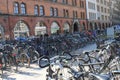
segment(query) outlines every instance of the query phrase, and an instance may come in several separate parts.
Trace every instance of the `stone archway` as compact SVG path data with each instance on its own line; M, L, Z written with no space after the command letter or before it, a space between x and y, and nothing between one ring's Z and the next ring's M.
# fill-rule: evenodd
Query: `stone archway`
M110 28L111 26L110 22L109 24L108 24Z
M60 28L57 22L52 22L51 27L51 34L60 33Z
M42 22L37 22L36 26L35 27L35 35L39 36L37 35L43 35L47 33L47 28L44 22L40 21Z
M98 27L96 22L95 25L95 30L98 30Z
M18 21L15 26L14 29L14 38L19 37L28 37L29 35L29 29L26 23L22 21Z
M99 27L98 29L101 30L101 23L98 23Z
M70 26L67 22L65 23L64 24L63 29L64 33L69 33L70 31Z
M103 22L102 24L102 28L104 31L105 28L105 24Z
M73 26L73 32L79 32L79 26L77 22L75 22Z
M106 22L106 24L106 29L108 26Z
M82 24L82 29L83 31L86 30L84 21Z
M93 26L91 22L90 23L90 30L93 30Z

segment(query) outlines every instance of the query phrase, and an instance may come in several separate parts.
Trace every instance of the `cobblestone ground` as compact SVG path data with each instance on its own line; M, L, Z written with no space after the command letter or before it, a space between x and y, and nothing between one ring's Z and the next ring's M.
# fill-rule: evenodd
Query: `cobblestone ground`
M36 63L37 64L32 64L30 68L22 67L19 68L19 72L15 72L14 69L13 69L9 71L7 70L3 72L5 73L1 76L4 78L0 78L0 80L46 80L46 71L47 67L45 68L39 68L38 64ZM96 48L96 44L91 44L89 45L88 45L85 47L71 53L73 53L80 54L81 52L85 50L85 51L89 51L95 49Z

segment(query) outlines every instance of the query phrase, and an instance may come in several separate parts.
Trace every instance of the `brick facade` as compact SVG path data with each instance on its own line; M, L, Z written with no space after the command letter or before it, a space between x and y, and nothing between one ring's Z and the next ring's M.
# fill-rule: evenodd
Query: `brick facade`
M72 5L72 0L68 0L68 3L63 5L62 0L57 0L57 2L52 2L52 0L0 0L0 24L2 28L3 26L4 32L5 35L9 35L12 38L14 38L14 34L13 32L14 28L18 21L20 21L20 20L24 22L28 27L30 36L35 35L35 27L38 21L39 22L43 22L47 28L47 32L50 36L51 32L51 25L54 21L55 22L59 25L60 29L60 33L63 33L63 27L64 23L68 23L70 28L70 32L73 32L74 23L78 23L79 30L77 31L82 31L82 27L80 26L83 26L85 31L87 29L86 18L86 9L85 0L83 1L84 5L84 8L81 8L80 5L80 1L82 0L75 0L77 1L75 6ZM36 16L34 14L34 6L36 5L40 6L41 4L44 8L44 14L45 12L44 16L38 16L40 15ZM50 16L50 7L57 8L58 10L58 15L57 17L53 16ZM26 5L26 14L24 15L21 14L21 11L20 4L23 3ZM19 5L19 12L18 14L14 14L14 4L16 1ZM69 14L69 17L64 17L63 10L63 9L68 10ZM75 18L73 18L73 11L77 11L77 17ZM80 18L82 17L81 12L85 13L84 14L84 18ZM84 23L84 27L83 25Z

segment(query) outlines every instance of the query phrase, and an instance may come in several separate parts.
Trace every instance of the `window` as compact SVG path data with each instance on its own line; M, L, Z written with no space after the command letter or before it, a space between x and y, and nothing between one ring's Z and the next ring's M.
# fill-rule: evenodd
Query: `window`
M100 11L100 8L98 4L97 7L97 11Z
M101 12L103 12L103 7L101 7Z
M85 13L83 12L79 13L81 14L81 19L85 19Z
M40 6L40 16L43 16L44 14L44 7L42 6Z
M107 4L106 0L104 1L104 5L108 5Z
M96 13L90 12L89 13L89 19L91 20L95 20L96 18Z
M64 4L68 4L68 0L62 0L63 5Z
M77 18L78 17L77 12L76 10L75 12L75 18Z
M77 1L76 0L72 0L72 4L73 6L77 6Z
M76 18L77 18L77 11L73 11L73 17Z
M81 19L83 19L83 12L79 13L81 14Z
M107 16L105 16L105 20L107 20Z
M85 19L85 13L83 11L83 18L81 19Z
M54 16L54 10L52 6L50 9L50 16Z
M16 1L16 3L14 3L14 14L18 14L19 12L19 5Z
M58 9L56 7L54 10L54 16L58 16Z
M102 19L103 21L104 19L104 15L101 15Z
M75 12L73 10L73 18L75 18Z
M53 2L57 2L57 0L52 0Z
M62 3L65 3L65 0L62 0Z
M64 17L69 17L69 13L68 10L64 9L63 10Z
M72 4L74 7L74 0L72 0Z
M84 8L84 3L85 2L81 1L81 8Z
M66 17L69 17L69 13L67 9L66 12Z
M99 3L99 0L96 1Z
M104 8L104 12L107 13L106 8Z
M89 9L95 10L95 3L89 2L88 1L88 5Z
M68 4L68 0L66 0L66 4Z
M78 1L74 0L75 1L74 4L75 5L77 6L77 2Z
M38 5L35 5L34 8L34 14L37 15L39 14L38 9Z
M101 0L101 4L103 4L103 0Z
M26 6L23 2L21 5L21 14L26 14Z
M65 11L65 9L63 9L63 13L64 17L66 16Z

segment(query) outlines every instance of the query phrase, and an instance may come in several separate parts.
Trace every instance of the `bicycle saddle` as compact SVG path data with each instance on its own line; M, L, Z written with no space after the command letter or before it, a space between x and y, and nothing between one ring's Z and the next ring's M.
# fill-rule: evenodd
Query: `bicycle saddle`
M84 51L83 54L89 54L89 51Z
M96 49L95 52L100 52L100 50L98 49Z

